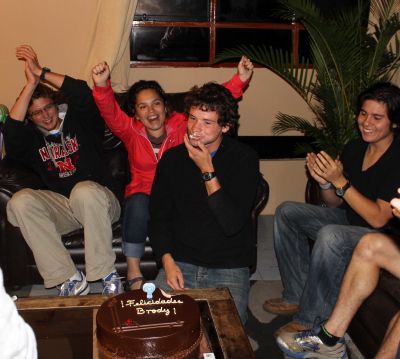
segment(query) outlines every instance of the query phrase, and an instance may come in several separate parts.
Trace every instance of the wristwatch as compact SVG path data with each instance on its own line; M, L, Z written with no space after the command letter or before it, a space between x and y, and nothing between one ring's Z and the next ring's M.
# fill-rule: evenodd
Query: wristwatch
M209 181L215 177L216 177L216 173L214 172L205 172L201 174L202 178L202 179L204 182Z
M41 81L44 81L45 80L45 76L47 72L51 72L51 69L46 67L43 67L41 73L39 77Z
M335 192L338 197L343 197L345 193L351 186L351 184L349 180L347 180L347 183L342 187L337 187L335 188Z

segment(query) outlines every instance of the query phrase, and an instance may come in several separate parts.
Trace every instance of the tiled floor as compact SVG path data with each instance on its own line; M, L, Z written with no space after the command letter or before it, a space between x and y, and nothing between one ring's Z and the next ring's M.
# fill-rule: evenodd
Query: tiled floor
M252 275L251 280L280 280L280 276L277 262L274 251L273 244L273 215L264 215L259 217L258 224L258 242L257 261L257 265L256 272Z

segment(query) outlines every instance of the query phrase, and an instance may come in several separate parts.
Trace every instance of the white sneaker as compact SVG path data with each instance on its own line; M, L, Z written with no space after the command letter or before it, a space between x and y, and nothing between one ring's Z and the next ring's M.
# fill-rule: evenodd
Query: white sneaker
M113 294L119 294L123 292L123 288L121 280L121 278L117 272L113 271L106 277L102 279L102 282L103 290L102 294L108 295Z
M59 296L72 296L85 295L89 293L90 292L90 288L85 276L82 272L83 271L78 270L78 275L79 273L80 278L76 280L71 280L69 279L63 283L59 289L60 293L59 292Z
M276 340L279 347L282 351L290 357L297 358L317 358L326 359L330 358L335 359L347 359L346 348L343 337L338 341L336 345L332 346L325 345L318 336L318 330L314 329L295 332L281 332Z

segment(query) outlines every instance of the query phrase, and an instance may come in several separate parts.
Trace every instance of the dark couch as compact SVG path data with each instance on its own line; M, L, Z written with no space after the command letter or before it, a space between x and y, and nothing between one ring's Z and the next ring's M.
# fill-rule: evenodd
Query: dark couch
M0 162L0 265L4 271L5 283L8 288L16 288L29 284L40 284L44 282L39 274L31 251L25 242L19 229L13 226L7 221L6 212L6 206L13 193L23 188L28 187L36 189L44 189L45 187L40 178L31 171L6 158ZM129 181L129 168L126 151L121 141L106 128L104 142L105 157L109 169L113 177L119 185L119 195L123 193L125 186ZM72 258L79 269L84 269L83 230L77 230L62 237L63 242L71 254ZM257 219L259 214L265 206L268 199L269 191L268 183L261 177L256 200L252 213L253 226L254 230L253 235L254 244L257 245ZM113 247L116 253L116 268L122 277L126 275L126 261L121 249L121 225L120 221L113 226ZM141 261L141 270L146 279L154 279L158 271L156 264L154 260L150 244L147 240L144 256ZM185 93L168 94L168 102L171 108L178 111L183 112L183 100ZM124 109L124 99L120 96L116 97Z
M400 309L400 280L394 277L386 271L382 270L377 288L375 290L362 305L353 319L348 330L349 334L354 342L366 359L373 358L380 346L391 319ZM308 203L321 204L322 201L319 195L320 191L316 182L310 180L307 185L306 194L306 199Z

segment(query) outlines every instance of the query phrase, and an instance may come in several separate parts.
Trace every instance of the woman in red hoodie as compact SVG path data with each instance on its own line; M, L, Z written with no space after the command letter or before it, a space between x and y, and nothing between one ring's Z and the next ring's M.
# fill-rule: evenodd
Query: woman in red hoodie
M155 81L139 81L132 85L126 94L129 114L122 111L114 96L110 83L110 69L105 61L95 66L92 71L92 75L94 83L93 96L103 118L112 132L121 139L127 149L130 166L131 181L127 186L125 192L125 205L123 223L122 246L123 252L127 259L127 279L125 285L126 290L139 288L144 281L140 269L140 259L144 253L149 217L148 205L150 192L158 162L166 150L182 143L187 127L187 119L184 114L175 112L170 113L165 93L159 84ZM224 86L229 89L235 98L240 98L251 77L253 70L253 65L248 58L242 57L237 68L237 73Z

